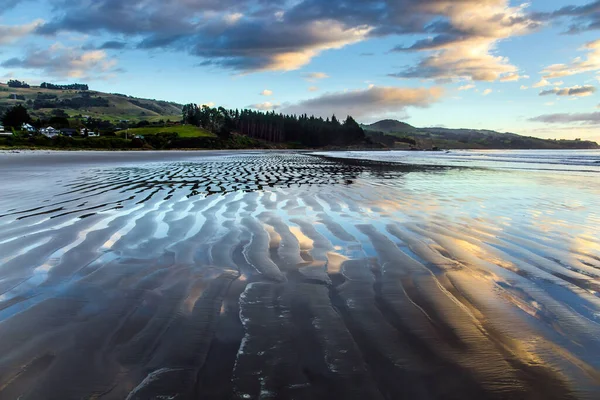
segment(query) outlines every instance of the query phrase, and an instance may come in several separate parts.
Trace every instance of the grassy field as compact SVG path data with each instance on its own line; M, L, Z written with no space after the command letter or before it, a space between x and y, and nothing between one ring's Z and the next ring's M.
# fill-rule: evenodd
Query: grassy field
M151 127L133 128L129 129L129 136L138 135L146 136L155 135L162 132L174 132L178 133L179 137L189 138L198 137L215 137L214 134L201 128L190 125L181 125L177 126L157 127ZM118 136L124 136L126 132L125 130L116 132Z

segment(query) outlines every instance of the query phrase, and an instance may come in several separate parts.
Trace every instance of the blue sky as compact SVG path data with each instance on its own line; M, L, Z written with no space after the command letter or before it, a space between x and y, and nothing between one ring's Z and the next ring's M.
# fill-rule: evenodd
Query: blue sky
M232 108L252 107L286 112L344 116L349 113L362 122L372 122L382 118L396 118L417 126L437 126L490 129L551 138L589 138L600 140L600 76L600 1L559 0L534 0L529 3L504 0L129 0L3 0L0 10L0 81L16 78L36 84L42 81L88 83L92 89L167 100L221 105Z

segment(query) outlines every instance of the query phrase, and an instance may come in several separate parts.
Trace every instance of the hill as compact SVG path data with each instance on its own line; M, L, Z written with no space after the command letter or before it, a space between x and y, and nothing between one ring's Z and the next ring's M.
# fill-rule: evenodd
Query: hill
M43 88L38 86L16 88L0 82L0 115L5 110L17 104L22 104L26 107L33 118L42 118L52 113L53 110L62 109L71 117L82 115L97 119L106 120L113 122L122 120L137 121L146 120L150 121L167 120L181 120L182 105L171 102L149 99L145 99L114 93L106 93L90 90L64 90Z
M363 129L368 130L381 132L386 133L394 133L415 132L416 128L406 123L400 121L389 119L385 119L387 120L382 120L370 125L362 125Z
M447 149L596 149L600 148L596 142L581 140L554 140L525 136L507 132L498 132L490 130L462 129L453 129L437 127L423 128L418 128L402 122L393 120L383 120L370 125L362 126L368 136L374 141L382 143L390 147L408 147L420 149L442 148Z

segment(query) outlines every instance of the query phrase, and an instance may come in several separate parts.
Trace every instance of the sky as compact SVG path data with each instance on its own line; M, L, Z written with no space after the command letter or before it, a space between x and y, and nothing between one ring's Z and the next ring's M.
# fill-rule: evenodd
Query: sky
M419 127L491 129L547 138L600 139L600 0L533 0L529 2L502 0L53 0L0 0L0 81L19 79L35 85L45 81L56 83L87 83L94 90L179 102L329 116L335 113L340 119L349 114L365 124L392 117Z

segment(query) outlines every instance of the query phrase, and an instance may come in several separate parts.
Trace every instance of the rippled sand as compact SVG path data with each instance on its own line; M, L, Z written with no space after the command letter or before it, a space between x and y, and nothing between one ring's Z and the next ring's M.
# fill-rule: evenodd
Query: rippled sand
M591 177L537 172L432 167L420 168L365 161L339 160L289 153L215 153L103 154L0 155L0 399L541 399L600 398L600 186Z

